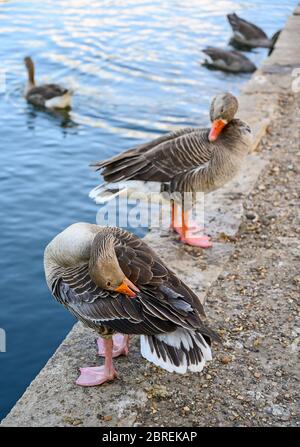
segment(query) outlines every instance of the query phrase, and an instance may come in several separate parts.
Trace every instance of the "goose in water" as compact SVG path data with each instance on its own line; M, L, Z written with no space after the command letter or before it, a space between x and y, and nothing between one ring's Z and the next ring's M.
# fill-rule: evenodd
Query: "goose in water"
M254 63L244 55L236 51L231 51L213 47L208 47L202 51L211 59L205 59L203 65L211 69L216 69L221 70L226 72L237 73L250 73L255 71L256 67Z
M35 70L33 60L29 57L25 57L24 62L27 69L28 77L27 84L25 90L25 97L27 101L35 106L50 108L65 108L71 106L71 100L72 96L70 90L62 87L56 84L47 84L36 86L35 79Z
M270 39L262 29L251 23L239 17L237 14L233 13L234 14L228 14L227 17L230 24L234 33L230 40L230 44L238 48L248 50L258 47L269 48L273 48L277 39L279 35L280 31L277 31Z
M81 373L76 383L83 386L95 386L114 379L118 375L113 365L113 357L120 355L127 355L129 338L131 334L141 335L141 354L145 359L170 372L184 373L188 371L201 372L207 360L211 360L211 340L220 341L219 336L206 326L201 319L205 314L199 299L186 284L179 279L162 261L148 245L132 233L115 227L103 227L87 223L75 223L57 235L46 247L44 257L45 274L48 286L56 300L62 304L85 325L95 330L100 336L97 342L99 355L106 357L104 366L80 368Z
M157 182L161 191L168 192L170 197L174 198L172 205L171 229L179 234L182 242L194 246L207 248L212 245L209 237L200 233L203 229L199 229L196 224L190 221L190 211L193 200L186 200L182 203L183 199L192 193L193 199L198 191L206 193L220 188L237 174L243 161L251 146L251 131L249 126L238 118L234 118L238 108L238 101L231 93L222 93L213 98L210 109L211 128L184 128L128 150L110 159L93 163L92 166L97 170L101 170L105 183L93 189L89 196L99 202L106 197L109 191L124 188L124 183L130 187L130 180L140 180L140 191L143 187L143 182ZM181 218L178 220L178 204L181 208ZM114 185L119 181L119 186Z

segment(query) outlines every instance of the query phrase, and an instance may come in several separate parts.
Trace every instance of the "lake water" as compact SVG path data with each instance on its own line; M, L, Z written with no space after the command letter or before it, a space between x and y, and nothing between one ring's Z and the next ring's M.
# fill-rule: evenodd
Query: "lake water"
M248 75L231 75L209 71L199 65L202 59L201 48L207 45L226 46L231 30L224 15L234 11L262 26L269 35L281 28L297 2L280 0L267 1L185 0L109 0L96 1L84 0L6 1L0 0L0 81L0 174L1 196L0 219L0 246L1 296L0 327L6 331L6 353L0 352L0 420L7 413L51 355L74 323L73 318L51 296L46 286L43 271L43 251L45 246L56 233L75 221L95 222L97 207L88 197L89 190L98 183L98 176L87 167L90 161L110 156L138 143L179 127L208 125L208 109L211 97L222 89L238 93L240 86L247 81ZM36 110L26 104L22 96L26 77L22 60L25 55L31 55L36 63L38 81L61 82L75 91L71 116L55 115ZM259 65L268 52L262 49L249 55Z

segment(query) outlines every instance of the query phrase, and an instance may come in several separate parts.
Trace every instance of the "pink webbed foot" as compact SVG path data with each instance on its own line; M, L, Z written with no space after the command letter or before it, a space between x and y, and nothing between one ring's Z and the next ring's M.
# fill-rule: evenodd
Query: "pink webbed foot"
M211 239L208 235L201 234L203 230L202 230L196 223L192 222L189 225L188 230L178 226L174 227L172 227L173 231L177 232L180 236L180 241L186 244L193 246L204 248L210 248L212 245Z
M209 248L213 245L209 236L192 234L190 231L191 236L186 234L184 237L183 234L180 238L181 242L182 242L188 245L198 247L205 248L203 249Z
M190 212L183 209L181 209L181 214L179 217L178 210L178 206L174 200L172 205L171 212L171 229L179 234L180 240L184 243L192 246L204 248L208 248L212 246L211 240L209 236L203 234L203 229L200 228L194 220L193 222L192 216Z
M95 386L100 385L106 382L112 381L118 377L116 370L113 367L108 369L104 365L99 367L92 367L80 368L80 375L76 381L76 384L82 386Z
M115 358L122 355L126 356L128 355L129 347L129 335L116 334L112 337L113 341L113 344L112 357ZM98 355L104 358L105 354L105 343L103 339L99 337L96 341L98 349Z

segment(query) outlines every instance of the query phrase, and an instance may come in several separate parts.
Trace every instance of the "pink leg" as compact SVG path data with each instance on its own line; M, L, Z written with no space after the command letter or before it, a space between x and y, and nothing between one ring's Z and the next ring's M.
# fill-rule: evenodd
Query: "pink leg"
M177 214L177 207L174 203L172 209L171 229L179 234L181 242L193 246L204 248L208 248L212 246L211 240L209 236L201 234L203 230L198 226L196 222L190 221L188 213L182 211L181 216L181 222L178 222Z
M204 248L204 249L209 248L212 246L211 238L208 236L203 234L203 229L200 229L195 223L191 223L191 225L189 224L184 224L182 229L182 233L180 235L180 241L188 245Z
M117 377L117 373L113 366L112 357L113 349L113 343L112 339L104 339L105 361L104 365L99 367L81 368L80 369L81 374L76 381L76 384L82 386L93 386L100 385L108 381L112 381Z
M122 355L126 356L128 355L129 345L129 335L117 334L116 333L113 337L113 348L112 357L114 358ZM98 347L98 355L102 357L105 356L105 340L101 338L98 338L96 342Z

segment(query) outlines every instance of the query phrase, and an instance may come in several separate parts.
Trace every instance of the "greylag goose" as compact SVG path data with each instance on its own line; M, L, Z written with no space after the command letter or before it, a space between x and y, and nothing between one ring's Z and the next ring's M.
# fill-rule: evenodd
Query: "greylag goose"
M227 17L230 24L234 33L229 43L234 46L238 48L247 50L258 47L269 48L273 48L276 41L280 32L281 31L277 31L270 39L262 29L251 23L239 17L237 14L233 13L234 14L228 14Z
M141 353L144 358L170 372L184 373L188 371L199 372L203 369L206 361L211 360L211 340L220 341L219 336L202 323L201 317L205 315L203 308L198 298L160 259L148 245L132 233L115 227L103 227L87 223L75 223L57 235L46 247L44 257L45 274L48 286L56 300L62 304L85 325L95 330L100 336L98 340L98 354L105 357L104 366L79 369L81 373L76 383L83 386L95 386L114 379L117 375L112 358L122 354L127 355L129 334L141 334Z
M47 84L36 86L35 79L35 70L33 60L29 57L25 57L24 62L27 69L28 77L27 84L25 90L25 97L27 101L35 106L42 107L50 108L51 109L58 108L62 109L70 106L72 96L70 90L62 87L56 84Z
M231 51L213 47L208 47L202 50L210 59L205 59L203 65L211 69L216 69L221 70L226 72L237 73L250 73L255 71L256 67L254 63L244 55L236 51Z
M171 229L179 233L181 241L189 245L207 248L212 245L209 236L199 234L200 230L195 223L190 222L190 203L182 203L182 199L190 193L195 197L195 193L213 191L221 187L236 175L251 145L251 129L246 123L234 117L238 109L238 101L231 93L222 93L213 98L210 109L211 129L203 128L185 128L163 136L152 141L130 149L110 159L93 163L94 170L101 170L105 183L93 189L89 196L99 202L106 196L108 191L116 190L115 182L121 182L117 188L122 189L125 181L128 185L131 180L141 180L141 190L144 182L158 182L162 191L169 193L170 197L174 197L172 208ZM181 219L178 218L178 205L181 205Z

